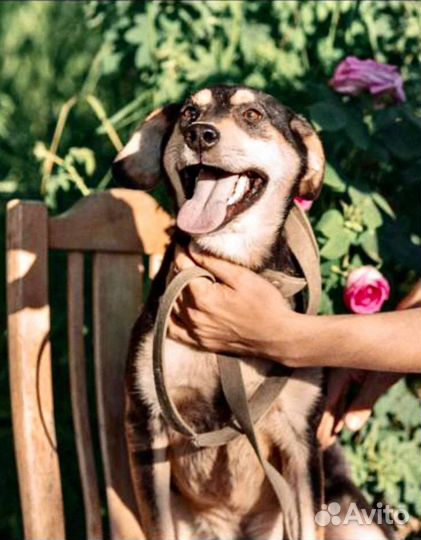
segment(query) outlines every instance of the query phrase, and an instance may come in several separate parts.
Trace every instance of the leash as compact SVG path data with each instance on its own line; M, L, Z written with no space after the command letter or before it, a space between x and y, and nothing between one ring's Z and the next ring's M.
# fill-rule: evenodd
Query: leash
M233 415L233 421L220 429L197 434L183 419L169 394L164 372L165 342L171 312L178 297L182 291L193 279L204 277L216 282L215 277L205 269L198 267L192 267L181 272L172 280L161 299L156 321L153 344L153 366L155 386L162 414L171 427L191 440L196 447L212 447L224 445L241 435L245 435L252 446L277 497L283 513L285 536L287 540L297 540L299 535L298 515L295 496L286 480L263 456L254 426L266 413L280 394L293 370L274 363L263 382L248 401L240 363L230 356L218 354L217 358L223 392ZM306 314L317 314L321 296L321 281L318 246L312 229L307 217L298 206L294 205L289 214L284 227L287 242L291 251L302 271L304 279L291 276L272 270L266 270L260 274L277 287L285 298L290 298L307 287Z

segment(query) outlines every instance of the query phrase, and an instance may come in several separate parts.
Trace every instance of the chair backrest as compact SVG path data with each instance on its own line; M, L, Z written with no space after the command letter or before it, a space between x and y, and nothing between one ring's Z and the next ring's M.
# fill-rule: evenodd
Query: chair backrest
M113 189L83 198L69 211L57 217L49 217L44 203L14 200L9 203L7 215L8 242L7 247L8 313L10 378L14 439L24 526L25 538L45 540L65 538L65 529L62 488L55 430L50 339L50 309L48 293L48 250L63 250L67 252L67 270L68 352L72 410L86 521L86 538L102 539L101 506L89 418L86 373L86 361L83 332L84 320L84 253L93 252L93 319L96 398L99 432L111 535L113 539L144 539L137 515L129 475L124 433L124 400L123 383L126 354L131 327L140 309L145 255L149 256L149 273L154 275L169 239L168 231L173 224L172 219L148 194L121 189Z

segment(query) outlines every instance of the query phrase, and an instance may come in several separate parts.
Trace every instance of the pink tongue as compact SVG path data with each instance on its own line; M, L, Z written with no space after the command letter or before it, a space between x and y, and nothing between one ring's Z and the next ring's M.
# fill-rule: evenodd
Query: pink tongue
M233 191L238 176L234 175L217 179L213 176L210 171L201 171L199 175L192 199L187 200L182 206L177 217L177 224L180 229L191 234L202 234L211 232L218 228L223 222L226 216L227 202Z

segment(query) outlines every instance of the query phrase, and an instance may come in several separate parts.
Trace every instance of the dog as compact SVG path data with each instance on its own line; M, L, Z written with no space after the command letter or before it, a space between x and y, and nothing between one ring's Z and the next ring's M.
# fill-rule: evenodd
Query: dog
M243 86L216 86L198 91L182 104L171 104L151 114L115 159L112 173L120 184L130 188L150 190L165 178L178 208L176 233L151 288L150 296L133 330L128 358L126 389L126 434L134 489L142 526L148 539L177 540L218 539L285 539L281 509L247 439L241 436L224 446L198 449L186 438L167 425L162 417L153 380L152 359L153 329L160 298L168 282L176 243L191 241L201 250L259 272L270 267L294 275L298 270L284 238L283 226L296 196L313 200L319 195L323 180L325 159L321 142L309 122L269 95ZM316 539L315 513L322 502L356 503L360 509L368 504L350 479L338 448L331 449L325 457L326 493L322 494L321 470L316 431L323 407L323 373L320 368L294 370L283 390L256 428L265 456L282 474L292 488L296 498L301 540ZM167 377L170 393L183 417L198 432L217 429L229 420L230 414L222 393L215 354L186 346L167 338ZM349 526L324 528L325 538L393 538L393 534L376 526L359 526L354 523ZM251 395L263 380L269 364L256 358L241 358L247 394Z

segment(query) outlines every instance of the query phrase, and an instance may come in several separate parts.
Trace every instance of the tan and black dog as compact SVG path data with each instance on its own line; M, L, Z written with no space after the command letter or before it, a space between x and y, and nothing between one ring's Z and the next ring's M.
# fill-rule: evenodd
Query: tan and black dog
M218 86L201 90L181 105L171 105L150 115L116 158L113 168L114 178L127 187L150 189L165 177L174 194L178 209L177 231L153 286L148 302L133 331L127 370L127 408L126 427L133 482L142 525L148 539L179 540L214 539L284 539L281 509L247 439L242 436L222 447L198 449L189 440L171 429L162 418L153 380L152 363L152 335L159 299L165 289L175 244L186 236L207 252L257 271L270 268L293 274L298 271L284 239L283 225L296 195L314 200L322 186L325 159L319 138L306 120L268 95L245 87ZM267 459L282 472L296 495L301 540L316 539L314 514L320 502L320 466L315 432L322 408L322 372L319 368L294 370L280 396L257 426L258 436ZM168 339L166 369L172 397L189 424L198 432L220 428L229 418L229 410L222 393L215 354L194 349ZM346 474L339 451L335 449L326 456L326 501L336 500L348 504L353 500L365 508L366 503ZM350 526L325 528L326 538L372 539L392 537L376 526L356 526L354 522ZM250 396L263 380L268 364L253 358L243 358L242 365L247 392Z

